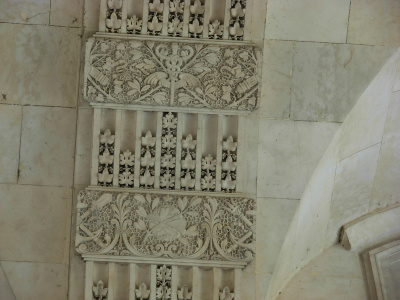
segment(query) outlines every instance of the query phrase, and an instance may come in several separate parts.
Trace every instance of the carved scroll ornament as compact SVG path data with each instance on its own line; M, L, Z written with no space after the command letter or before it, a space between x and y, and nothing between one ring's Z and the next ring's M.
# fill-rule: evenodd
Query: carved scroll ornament
M166 41L161 42L157 41L130 39L121 39L97 37L88 40L86 54L84 95L87 101L94 103L121 104L135 106L160 106L166 108L175 108L216 109L234 111L251 111L257 108L258 96L257 51L255 47L242 44L235 45L215 44L186 43Z
M196 259L214 261L229 261L248 262L253 259L255 251L255 215L256 205L254 200L242 197L188 196L176 194L134 193L122 193L87 189L80 193L78 203L76 246L78 253L87 254L128 256L155 258L159 257Z

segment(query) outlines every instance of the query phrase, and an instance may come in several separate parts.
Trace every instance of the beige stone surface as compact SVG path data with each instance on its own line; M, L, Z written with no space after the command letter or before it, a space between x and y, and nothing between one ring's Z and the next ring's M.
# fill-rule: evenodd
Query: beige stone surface
M23 114L20 163L19 165L20 173L19 183L54 186L61 186L72 187L73 177L75 139L76 117L76 110L67 108L35 107L23 107Z
M256 255L256 273L268 273L272 274L277 259L286 234L296 210L299 204L299 200L286 199L257 198L257 236L262 237L262 238L257 239L256 249L263 249Z
M7 278L0 261L0 299L9 300L15 300L15 297Z
M18 23L35 24L42 24L46 25L49 24L50 4L51 0L2 0L0 3L0 22Z
M2 196L0 199L0 260L41 262L56 263L68 263L69 255L69 245L72 196L71 189L66 188L44 187L24 185L0 185L0 193Z
M400 59L397 65L397 69L396 71L395 80L393 86L393 91L400 91Z
M379 47L341 44L334 44L296 43L293 61L293 79L291 91L291 105L290 118L296 120L343 122L345 118L358 99L396 49L391 47Z
M363 276L364 271L362 265L361 260L358 254L350 252L344 249L339 244L326 250L313 260L296 275L277 298L281 300L286 299L290 300L317 299L347 299L353 299L355 300L368 299L367 288Z
M90 31L97 31L99 27L100 2L96 0L85 0L84 3L84 14L83 23L85 30Z
M68 288L67 284L68 280L68 265L62 264L38 263L4 261L3 261L1 263L8 280L17 300L34 300L38 299L45 300L51 300L66 300L67 296Z
M341 125L336 123L299 122L291 121L260 119L259 132L258 182L257 189L258 197L300 199L304 189L319 160L329 144L334 134Z
M285 40L306 41L331 42L342 43L346 42L348 19L350 0L335 0L337 1L325 0L270 0L267 7L266 38L271 39Z
M389 107L384 132L380 155L373 188L370 204L370 210L385 206L400 201L399 197L400 193L400 124L400 91L399 91L392 94Z
M352 110L347 116L343 127L342 142L340 152L340 158L343 159L355 153L373 145L381 142L389 104L391 96L394 79L394 73L397 63L399 51L397 51L389 60L361 96Z
M50 25L64 26L73 27L82 27L82 12L83 8L84 0L51 0L50 23Z
M330 214L331 198L335 180L335 175L337 170L338 152L341 133L339 129L332 140L328 148L320 161L304 191L299 207L297 228L295 236L295 249L292 260L292 268L300 268L311 260L324 249L324 242Z
M293 60L295 42L265 40L264 46L264 50L261 91L260 106L260 116L263 117L281 119L288 119L290 111L291 92Z
M329 221L326 236L326 247L338 242L339 240L339 232L342 225L368 212L369 208L369 200L371 195L379 153L381 145L378 144L353 155L343 160L337 165L335 181L332 196Z
M400 2L397 0L384 0L380 1L370 0L352 0L350 14L348 32L348 38L347 42L357 44L387 45L396 46L400 46Z
M74 185L84 185L88 186L90 184L91 162L92 140L92 132L93 110L88 108L86 109L78 109L78 115L77 128L75 157L74 180Z
M76 98L78 85L80 42L79 29L43 26L6 24L2 23L0 27L0 36L8 41L0 43L0 64L2 68L0 75L0 90L8 97L1 102L14 104L60 106L71 107L76 106Z
M21 131L22 113L22 109L20 106L0 105L0 127L2 131L0 146L0 183L17 183L18 175L18 165L19 157L20 139Z

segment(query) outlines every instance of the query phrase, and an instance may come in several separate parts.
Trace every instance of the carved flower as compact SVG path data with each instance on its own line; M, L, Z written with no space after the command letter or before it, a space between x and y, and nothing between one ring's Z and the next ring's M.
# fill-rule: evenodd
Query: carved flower
M205 10L205 6L201 4L200 0L195 0L193 5L190 6L190 13L194 15L203 14Z
M174 1L170 1L170 12L183 13L184 6L184 2L181 2L181 0L172 0Z
M178 208L170 206L158 206L152 213L148 215L149 227L153 235L160 239L164 241L171 241L175 239L180 238L186 234L186 221L182 215Z
M177 291L178 300L190 300L192 297L192 292L189 292L189 290L187 286L185 284L181 289Z
M223 30L224 28L218 20L214 20L209 26L209 36L214 36L215 39L218 36L222 36L223 34Z
M135 291L136 293L136 298L138 298L140 300L146 300L148 299L150 294L150 290L148 290L146 285L145 283L141 283L138 290L137 288Z
M208 155L202 159L202 168L203 170L207 170L214 171L216 167L216 160L210 155Z
M114 155L110 155L110 154L109 150L106 148L101 156L100 154L99 156L99 160L100 164L106 164L106 165L114 163L113 162Z
M160 177L160 186L162 187L171 188L169 187L174 187L175 181L175 177L170 174L164 174L164 175Z
M177 126L177 118L170 112L164 117L163 118L163 128L175 129Z
M171 297L171 288L170 288L166 286L159 286L156 290L156 295L157 299L170 299Z
M156 276L157 280L161 281L166 280L171 280L171 278L172 272L170 268L169 269L166 265L162 265L164 266L159 267L156 272Z
M231 154L230 156L229 154L225 162L222 162L222 169L226 171L234 171L236 169L237 163L233 161L232 156L231 158Z
M161 157L161 167L164 168L168 168L170 169L175 167L175 157L174 157L170 154L165 154L165 155Z
M122 154L120 154L120 165L132 166L134 165L135 155L133 154L128 150L127 150Z
M141 166L146 167L153 167L155 162L155 158L151 156L151 155L150 151L146 151L146 152L144 156L145 157L141 157Z
M141 30L142 26L142 20L139 20L137 16L135 15L134 15L130 18L132 19L127 19L127 29L130 30Z
M154 12L161 13L163 12L164 4L159 2L161 1L159 0L154 0L153 3L149 3L149 8L150 12Z
M222 180L222 188L228 190L234 190L236 186L236 181L232 179L230 174L228 174L225 179L226 180Z
M119 183L122 185L128 186L129 185L133 185L134 179L134 175L130 172L126 171L121 174L119 174Z
M107 183L111 183L113 178L113 174L109 174L108 169L109 168L104 168L103 172L98 174L98 181L100 182Z
M152 147L155 145L156 138L154 137L152 137L152 133L149 131L148 131L145 136L146 137L142 137L142 145Z
M237 1L235 7L231 9L231 16L234 18L244 17L245 14L241 4L240 1Z
M97 282L96 286L93 286L92 288L93 292L93 296L97 299L102 300L107 298L108 289L106 288L104 288L104 284L101 280Z
M175 138L172 134L168 134L162 137L162 147L165 148L174 148L176 145L176 136Z
M237 146L237 142L233 142L233 137L231 136L229 136L226 141L223 142L223 149L227 151L231 151L232 152L236 150Z
M114 10L109 19L108 17L106 20L106 24L107 28L109 28L113 33L118 31L121 27L122 23L122 20L120 19L118 19L117 15Z
M143 176L140 176L140 184L143 185L148 186L152 186L154 183L154 176L151 176L150 172L148 171L150 170L146 170L146 171Z
M180 22L179 18L175 17L172 21L168 23L168 33L172 34L175 33L181 33L183 30L183 22Z
M203 29L203 25L200 25L199 21L200 20L196 19L190 24L189 25L189 32L194 34L198 34L202 33Z
M181 165L183 170L184 169L193 170L195 167L195 163L196 163L192 158L190 154L188 153L183 161L182 159L181 161Z
M202 189L207 190L214 189L215 187L216 181L211 175L207 175L203 177L205 178L201 178L201 185Z
M100 135L100 142L103 144L113 144L115 139L114 135L111 135L111 133L109 129L108 129L104 132L105 133Z
M195 179L192 179L190 174L191 173L187 172L185 177L183 178L181 178L181 186L185 188L193 188L195 184Z
M183 149L189 149L193 150L195 148L196 144L196 140L193 140L193 138L191 134L187 135L186 139L182 139L182 145Z
M154 15L151 22L148 23L148 30L152 32L157 32L161 31L163 25L161 21L160 23L156 15Z
M122 7L123 1L121 0L108 0L107 3L108 7L111 9L121 9Z
M230 35L235 37L238 36L243 36L244 30L243 32L243 28L241 28L239 21L236 21L233 26L230 27L229 30Z
M222 292L219 293L219 299L222 300L233 300L234 298L234 293L231 293L229 287L225 287Z

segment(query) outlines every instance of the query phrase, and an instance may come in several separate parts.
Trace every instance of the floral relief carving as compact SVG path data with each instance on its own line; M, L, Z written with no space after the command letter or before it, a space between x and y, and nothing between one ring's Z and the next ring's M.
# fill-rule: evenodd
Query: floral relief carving
M182 145L181 176L181 189L186 190L194 190L195 182L196 150L196 139L195 141L190 133L186 138L182 139Z
M94 299L99 300L105 300L107 299L108 289L104 287L104 283L100 280L95 284L97 285L92 287L93 295Z
M223 148L222 157L223 160L222 165L222 187L223 191L231 192L236 190L236 179L237 157L237 142L234 142L232 136L229 136L226 141L223 141L223 145L222 150Z
M149 299L150 293L150 291L147 287L145 283L141 283L138 289L135 290L135 296L137 300L145 300Z
M234 298L234 293L231 293L230 288L226 286L227 287L224 287L223 291L219 293L219 299L222 300L233 300Z
M185 285L180 289L179 288L177 294L178 300L191 300L192 298L192 292L189 292L189 288Z
M194 259L250 262L253 258L255 251L255 200L241 197L210 197L155 194L123 193L98 191L89 189L80 193L77 206L78 210L76 244L77 251L82 254L94 254L151 257L188 258Z
M107 0L107 8L106 25L107 31L114 33L118 33L121 32L122 18L122 9L123 1L121 0Z
M188 107L208 109L220 109L244 111L250 111L255 109L257 105L258 90L257 67L257 50L251 46L234 46L165 42L95 38L91 38L87 45L89 53L86 63L84 95L89 102L143 105L156 105L168 107ZM197 7L194 11L199 11L199 6L192 5Z
M157 267L156 276L156 299L159 300L164 300L171 299L171 295L172 293L171 288L172 272L172 268L169 266L163 265L161 265Z
M177 36L182 36L183 30L183 26L184 22L183 18L184 10L184 0L173 0L169 2L169 11L170 11L168 23L168 35L170 36L179 37Z
M215 174L216 166L216 160L210 155L206 155L202 160L201 186L203 192L204 191L215 191L216 179L216 172Z
M119 186L122 187L128 187L132 188L134 184L134 167L135 155L133 154L128 150L126 150L126 151L120 154L120 158L119 179Z
M105 186L110 186L113 180L113 172L114 150L114 143L115 137L110 133L112 132L108 129L102 134L100 134L99 158L98 179L98 185Z
M204 28L203 24L204 22L204 18L205 6L203 5L202 4L200 0L194 0L193 5L190 5L189 29L190 37L194 38L198 38L202 37L203 30Z
M246 0L232 0L231 5L230 13L231 15L229 31L229 38L233 40L243 40L245 21Z
M161 153L160 187L163 189L174 189L175 185L175 166L176 146L177 120L176 115L170 112L163 114L162 124Z
M140 171L140 187L147 188L154 187L155 173L155 150L156 138L152 136L151 130L150 132L149 130L141 140L142 141L141 146Z

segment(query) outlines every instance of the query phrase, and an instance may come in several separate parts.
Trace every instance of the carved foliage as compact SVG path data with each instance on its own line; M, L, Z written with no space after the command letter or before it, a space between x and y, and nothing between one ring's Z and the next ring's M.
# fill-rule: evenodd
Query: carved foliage
M154 187L155 173L155 150L156 138L152 136L151 130L149 131L141 138L141 148L140 171L140 187L145 188L150 188Z
M115 137L110 133L112 132L108 129L103 133L105 134L100 134L99 158L98 181L98 185L103 186L108 186L112 184L113 178L113 172L114 150L114 145Z
M172 272L172 268L169 266L163 265L159 265L161 266L157 266L156 277L156 299L159 300L164 300L171 299L171 295L172 291L171 290Z
M246 0L232 0L230 12L231 16L229 30L229 38L233 40L243 40L245 21Z
M133 154L128 150L126 150L126 151L120 154L120 158L119 177L119 186L122 187L128 187L132 188L134 184L134 169L135 155Z
M234 142L232 136L229 136L226 141L223 141L223 145L222 150L223 148L222 157L223 160L222 165L222 190L224 191L231 192L236 190L236 179L237 157L237 142Z
M160 187L163 189L174 189L175 185L175 169L176 143L177 125L177 121L176 114L170 113L163 113L162 127L161 150L161 166Z
M193 139L192 134L187 134L186 138L182 139L182 149L181 172L181 189L186 190L194 190L195 184L195 179L196 157L196 147L197 141Z
M202 44L166 43L143 41L136 41L96 38L88 43L90 54L86 65L85 76L85 96L89 102L130 104L222 109L235 110L252 110L256 109L258 84L256 75L257 69L256 50L249 46L219 46Z
M99 280L96 285L92 287L93 295L94 299L99 300L103 300L107 299L108 289L104 287L104 283L100 280Z
M184 0L171 0L169 4L169 9L168 30L168 35L171 36L182 36L183 31L184 17L183 18L184 12Z
M201 183L201 187L203 191L215 191L216 179L216 160L210 155L206 155L202 160L202 164Z
M156 257L187 258L207 260L243 261L251 261L255 252L255 200L244 198L209 197L149 194L106 192L91 190L87 190L80 193L77 208L78 209L76 246L79 253L140 256L145 257Z

